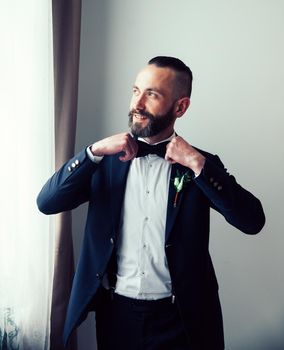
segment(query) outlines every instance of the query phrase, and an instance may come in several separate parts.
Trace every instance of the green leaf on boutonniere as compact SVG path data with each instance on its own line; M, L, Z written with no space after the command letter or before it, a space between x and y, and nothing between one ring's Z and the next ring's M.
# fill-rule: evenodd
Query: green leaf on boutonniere
M187 171L184 173L180 173L179 170L177 170L175 178L173 180L173 184L176 190L176 192L174 202L174 207L178 206L177 205L178 195L189 181L191 181L191 175L189 175L189 171Z

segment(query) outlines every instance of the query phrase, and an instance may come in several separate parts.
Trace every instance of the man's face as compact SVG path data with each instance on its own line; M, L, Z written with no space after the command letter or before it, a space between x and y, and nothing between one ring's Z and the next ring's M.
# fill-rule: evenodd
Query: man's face
M167 131L172 132L173 126L176 118L174 110L175 110L175 101L173 97L174 93L175 72L168 68L160 68L153 65L148 65L137 76L133 89L133 93L130 105L129 120L129 125L133 134L142 137L149 137L154 136L163 131Z

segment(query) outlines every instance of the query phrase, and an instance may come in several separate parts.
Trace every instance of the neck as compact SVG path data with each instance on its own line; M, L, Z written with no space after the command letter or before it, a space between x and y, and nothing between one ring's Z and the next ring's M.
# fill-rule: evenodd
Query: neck
M162 141L168 138L173 134L174 130L172 127L171 129L167 129L162 131L158 134L153 136L144 138L145 141L150 144L154 144L158 142Z

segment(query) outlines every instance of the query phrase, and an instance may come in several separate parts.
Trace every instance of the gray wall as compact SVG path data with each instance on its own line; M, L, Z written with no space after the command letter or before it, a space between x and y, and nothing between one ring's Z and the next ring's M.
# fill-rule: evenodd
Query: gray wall
M137 72L151 57L162 54L177 56L190 65L194 74L192 104L186 115L178 123L176 131L194 145L219 155L230 171L242 185L252 191L262 200L267 218L266 228L258 235L251 237L243 234L227 224L219 214L212 213L211 234L211 251L220 286L220 294L224 316L226 348L232 350L284 350L284 280L283 276L284 256L281 223L282 210L281 199L283 195L283 166L284 70L283 66L284 58L283 38L284 28L284 2L280 0L179 0L173 1L155 0L83 0L83 7L77 145L77 150L98 139L127 129L127 117L131 88ZM79 329L79 350L90 350L95 339L94 316L90 317ZM86 208L82 207L74 212L74 238L76 257L80 248Z

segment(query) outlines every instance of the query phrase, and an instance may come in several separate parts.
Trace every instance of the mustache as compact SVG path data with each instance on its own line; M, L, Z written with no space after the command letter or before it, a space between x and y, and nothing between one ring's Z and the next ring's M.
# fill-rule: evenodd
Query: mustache
M145 110L138 110L140 111L133 109L129 112L128 116L131 117L133 117L134 114L136 114L151 120L155 119L154 118L154 116L150 113Z

